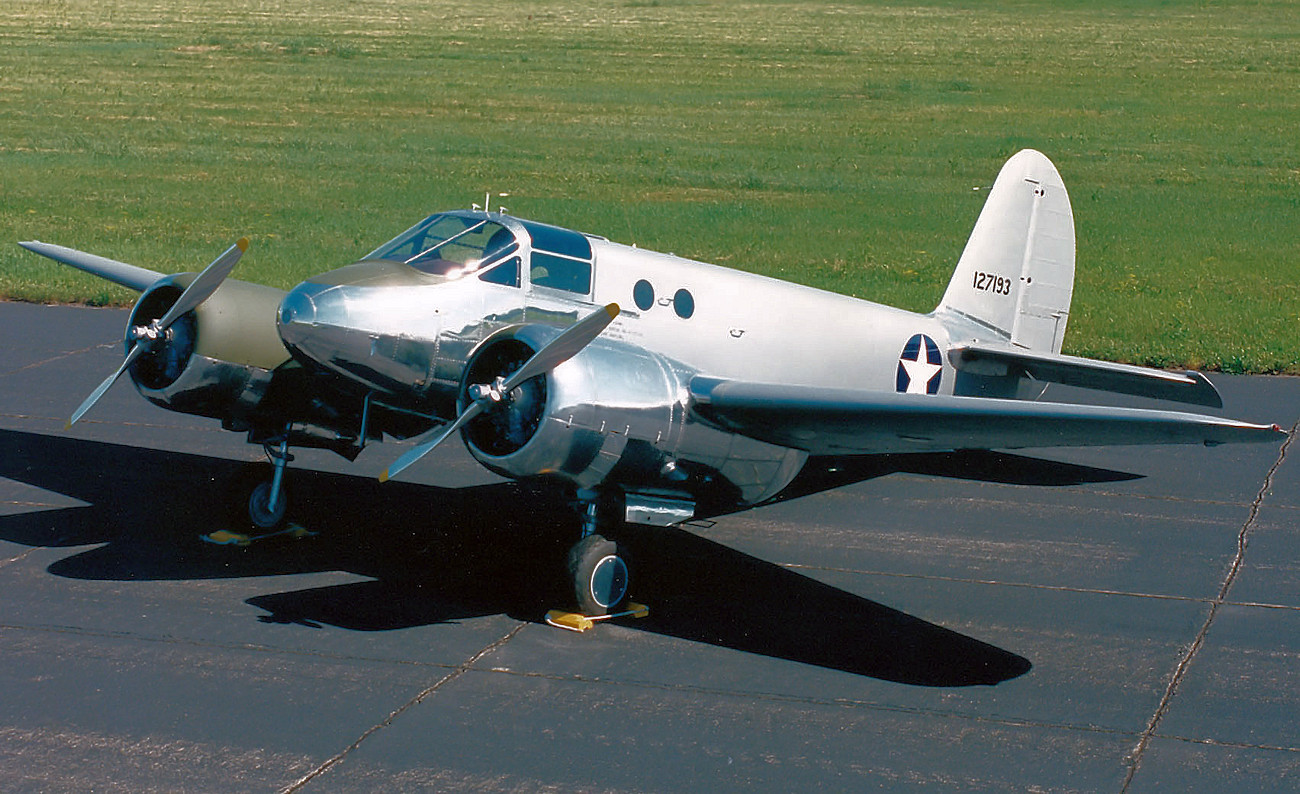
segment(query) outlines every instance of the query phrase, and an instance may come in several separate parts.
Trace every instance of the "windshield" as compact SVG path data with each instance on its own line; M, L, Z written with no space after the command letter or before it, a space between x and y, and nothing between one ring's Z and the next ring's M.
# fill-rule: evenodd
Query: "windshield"
M500 224L478 217L443 214L432 216L368 255L366 259L394 260L408 264L426 273L455 277L479 270L500 260L518 248L513 233Z

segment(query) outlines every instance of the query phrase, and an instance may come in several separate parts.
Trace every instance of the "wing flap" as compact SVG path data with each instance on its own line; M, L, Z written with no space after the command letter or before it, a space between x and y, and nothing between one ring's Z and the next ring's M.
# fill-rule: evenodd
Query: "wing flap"
M968 344L952 347L948 353L949 361L957 369L979 375L995 376L1016 375L1046 382L1218 408L1222 408L1222 399L1211 382L1201 373L1190 371L1179 373L1050 353L982 345Z
M817 455L840 455L980 449L1147 444L1207 444L1280 441L1286 435L1275 425L1259 425L1205 415L1167 411L938 395L919 395L741 382L698 376L690 384L694 412L708 423L749 437Z
M134 290L142 292L165 275L147 269L92 254L61 246L37 241L27 241L18 243L25 249L54 260L71 266Z

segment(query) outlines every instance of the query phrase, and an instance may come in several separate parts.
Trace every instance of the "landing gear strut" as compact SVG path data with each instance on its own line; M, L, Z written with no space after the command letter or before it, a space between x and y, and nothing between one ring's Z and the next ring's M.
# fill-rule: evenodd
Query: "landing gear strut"
M629 583L628 567L616 543L605 538L597 532L601 524L599 494L584 489L578 493L578 504L582 514L582 537L569 551L567 568L572 583L576 606L581 614L589 616L604 615L617 609L627 595Z
M294 459L288 450L288 429L277 445L272 442L263 443L264 448L273 466L273 471L270 479L259 482L249 492L247 500L247 518L253 528L261 530L272 530L281 528L285 523L288 505L288 494L284 484L284 475L287 464Z

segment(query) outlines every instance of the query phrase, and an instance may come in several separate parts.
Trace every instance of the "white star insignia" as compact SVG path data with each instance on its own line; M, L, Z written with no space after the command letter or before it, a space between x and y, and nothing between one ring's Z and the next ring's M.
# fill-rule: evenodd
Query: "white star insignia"
M927 394L927 387L930 380L942 368L942 364L931 364L924 360L926 356L925 347L923 343L918 353L918 360L903 358L899 360L908 375L909 383L905 393L914 394Z

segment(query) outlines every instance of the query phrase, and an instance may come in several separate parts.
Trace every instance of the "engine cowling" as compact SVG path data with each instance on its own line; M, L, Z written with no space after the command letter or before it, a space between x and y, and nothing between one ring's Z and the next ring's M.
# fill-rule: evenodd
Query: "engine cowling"
M650 476L665 466L677 445L685 420L686 375L663 357L635 346L600 338L549 373L530 379L466 426L463 438L474 457L497 474L518 478L558 474L581 487L591 487L603 480L626 455L630 445L637 450L638 464ZM482 343L466 365L460 396L461 409L470 401L468 389L510 375L559 331L539 324L507 328Z
M256 408L270 383L272 371L290 358L276 330L276 316L284 291L229 279L202 304L176 321L128 371L140 394L153 403L175 411L223 419L235 427ZM143 293L133 309L126 331L126 349L134 343L133 332L164 315L194 278L196 274L179 274L163 278Z

